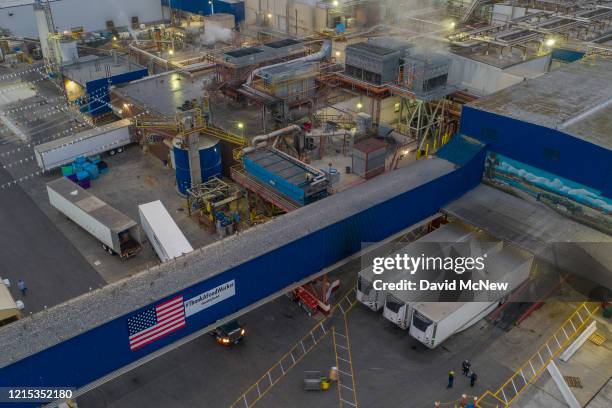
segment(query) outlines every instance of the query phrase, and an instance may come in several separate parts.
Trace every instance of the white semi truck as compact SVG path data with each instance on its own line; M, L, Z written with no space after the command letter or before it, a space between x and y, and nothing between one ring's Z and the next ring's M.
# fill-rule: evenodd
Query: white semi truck
M130 119L123 119L97 128L84 131L65 137L34 146L35 157L40 168L44 171L48 171L70 163L80 156L90 156L107 152L112 155L123 151L124 146L133 142L129 129Z
M432 290L391 290L386 293L383 316L402 329L409 329L411 323L415 302L439 301L440 293ZM485 253L489 254L500 250L502 246L501 242L497 241L485 232L473 230L472 234L447 245L436 248L430 246L430 250L424 253L425 257L455 258L468 256L479 257ZM417 280L426 279L431 282L438 283L442 282L449 278L454 278L455 271L437 268L435 269L420 269L412 276L418 276Z
M193 251L192 247L167 210L161 201L156 201L139 205L139 214L142 227L148 239L161 261L165 262Z
M408 254L417 257L424 253L429 252L434 248L446 248L456 242L468 239L472 235L473 231L463 224L457 223L452 223L444 225L419 239L407 245L399 251L387 256L393 257L397 254ZM386 271L382 274L375 274L372 265L359 271L358 277L356 299L374 311L378 311L384 306L385 302L386 292L381 290L376 290L373 286L374 280L380 279L387 283L393 283L398 282L403 279L409 279L416 275L410 275L409 271L395 269Z
M68 179L63 177L47 183L47 188L50 204L101 242L104 249L111 254L116 254L125 259L134 255L141 249L139 227L133 220Z
M534 256L513 245L507 245L502 250L487 257L486 269L472 277L472 282L480 279L495 283L508 283L507 289L499 291L475 291L471 293L465 292L471 299L463 302L421 302L413 305L412 323L409 330L410 335L418 340L432 350L454 334L467 329L490 313L513 291L529 278Z

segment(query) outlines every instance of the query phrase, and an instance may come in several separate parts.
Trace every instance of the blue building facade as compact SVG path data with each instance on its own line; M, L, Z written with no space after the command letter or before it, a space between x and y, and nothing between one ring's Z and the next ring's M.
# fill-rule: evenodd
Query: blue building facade
M612 197L612 152L605 148L566 133L560 130L538 125L468 106L464 106L462 113L461 128L461 133L475 138L488 145L490 150L510 158L579 183L599 191L606 197Z
M145 68L140 69L112 76L108 78L102 78L90 81L85 84L85 89L88 101L86 112L93 116L100 115L111 111L110 102L109 87L118 85L140 79L148 75L148 70Z

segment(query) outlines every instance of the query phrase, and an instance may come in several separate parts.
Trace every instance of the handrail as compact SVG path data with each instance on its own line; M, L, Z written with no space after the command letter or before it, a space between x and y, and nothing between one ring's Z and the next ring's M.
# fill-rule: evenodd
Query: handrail
M498 390L494 392L487 390L478 400L477 407L482 408L507 408L516 400L529 385L536 381L546 368L550 362L560 354L565 348L587 325L590 321L593 315L599 308L598 304L593 307L593 303L583 302L546 341L509 379L500 386Z

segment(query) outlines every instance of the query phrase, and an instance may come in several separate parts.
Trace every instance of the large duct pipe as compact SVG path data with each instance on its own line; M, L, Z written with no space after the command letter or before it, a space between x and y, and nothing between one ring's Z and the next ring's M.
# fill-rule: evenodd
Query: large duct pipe
M264 143L265 143L271 139L282 135L296 131L301 131L301 128L297 125L291 125L286 127L263 135L259 135L254 137L251 142L252 146L257 147L262 147Z
M331 57L332 44L331 40L324 40L321 48L318 52L299 58L270 65L258 68L257 68L251 72L246 82L246 85L250 85L255 75L256 75L264 69L268 69L272 67L281 66L289 63L302 62L308 62L319 61Z

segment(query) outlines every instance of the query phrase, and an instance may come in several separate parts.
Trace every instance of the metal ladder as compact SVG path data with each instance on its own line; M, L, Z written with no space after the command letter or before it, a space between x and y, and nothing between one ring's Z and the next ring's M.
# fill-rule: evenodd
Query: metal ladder
M248 408L252 407L275 385L330 333L334 331L334 324L338 325L338 318L342 316L343 320L346 312L356 304L356 286L354 286L348 292L331 310L330 316L319 322L315 326L269 369L252 385L230 405L230 408ZM337 312L341 312L341 316L337 316ZM342 345L348 345L348 342ZM352 373L352 364L350 373Z
M545 371L549 363L567 347L570 343L589 323L593 315L600 307L592 303L583 302L577 308L553 335L549 337L543 345L495 392L487 391L478 399L477 407L482 408L505 408L511 405L527 387L538 379L541 374Z
M352 358L347 320L346 315L356 303L356 289L354 286L349 293L350 297L346 296L338 305L342 313L338 318L344 321L333 326L333 342L336 361L336 365L338 372L338 380L337 382L340 407L354 408L358 407L356 392L354 372L352 362ZM346 299L346 303L342 304Z

